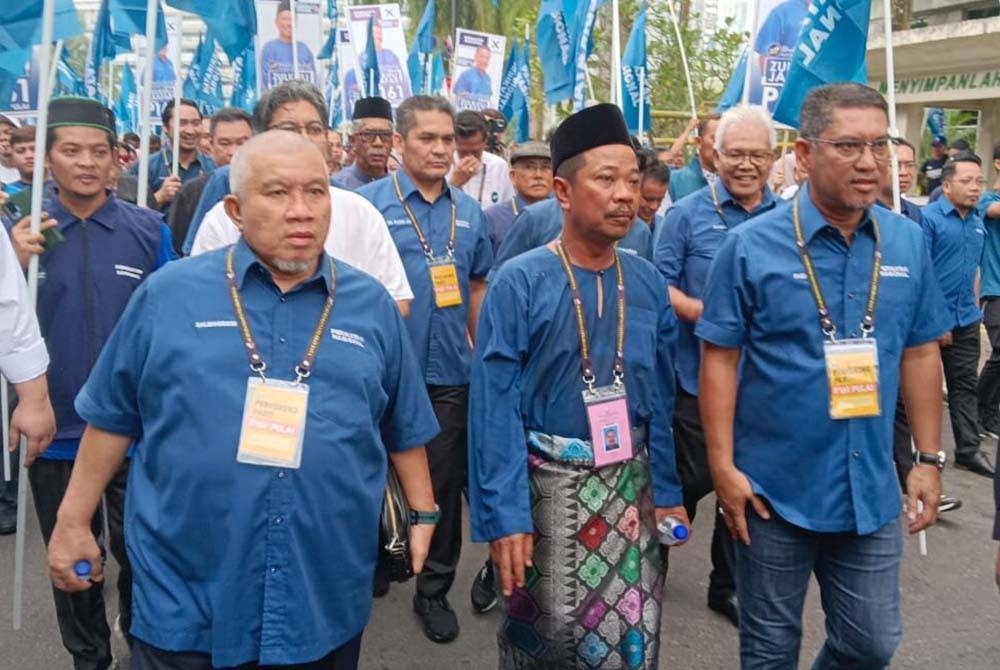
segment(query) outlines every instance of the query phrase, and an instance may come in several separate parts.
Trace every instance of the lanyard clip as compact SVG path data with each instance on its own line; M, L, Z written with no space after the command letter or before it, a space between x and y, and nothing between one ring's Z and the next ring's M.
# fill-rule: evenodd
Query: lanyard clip
M595 375L592 373L585 373L583 376L583 380L587 388L590 393L594 393L594 386L596 379Z

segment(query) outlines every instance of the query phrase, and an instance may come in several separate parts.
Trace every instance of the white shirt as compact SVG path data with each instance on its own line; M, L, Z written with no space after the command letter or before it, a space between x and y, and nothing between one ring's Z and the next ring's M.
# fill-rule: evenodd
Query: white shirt
M483 209L502 202L507 202L514 198L515 192L510 180L508 163L502 158L494 154L484 151L481 158L481 166L478 174L474 175L462 186L461 190L478 202ZM455 166L460 160L456 154L452 170L446 178L451 183L451 176Z
M7 167L0 164L0 183L7 184L16 182L20 180L20 172L14 167Z
M331 201L331 223L324 246L327 254L369 274L383 284L395 301L412 300L413 296L401 259L381 213L363 197L340 188L330 187ZM196 235L191 252L193 256L230 245L239 240L240 232L224 210L224 203L220 202L207 213Z
M5 227L0 224L0 373L12 383L17 384L34 379L45 373L49 364L49 357L40 330L35 312L31 307L24 276Z

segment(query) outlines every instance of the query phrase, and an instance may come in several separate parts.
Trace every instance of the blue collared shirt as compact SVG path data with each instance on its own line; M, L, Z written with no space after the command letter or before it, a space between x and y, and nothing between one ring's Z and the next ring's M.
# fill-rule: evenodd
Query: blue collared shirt
M905 218L872 206L849 246L817 210L805 185L799 195L803 231L839 338L859 338L872 271L875 242L871 217L878 217L882 240L882 262L873 333L878 351L881 417L831 420L823 337L815 304L794 238L791 206L779 207L731 230L716 255L703 295L705 308L695 335L717 346L742 349L734 430L736 467L748 476L755 492L764 497L779 515L792 524L813 531L870 534L899 515L899 487L893 461L893 410L897 401L901 360L905 349L934 341L951 327L919 226Z
M986 216L989 207L1000 202L1000 191L992 190L982 194L977 207L980 215L983 219L983 224L986 231L986 236L981 265L981 297L1000 297L1000 217L990 217Z
M974 283L983 254L986 233L982 218L975 208L971 209L964 220L948 198L941 198L922 209L922 226L937 278L947 302L946 313L950 320L952 328L968 326L980 320L981 314L976 299Z
M508 260L527 251L547 244L558 237L562 230L563 213L558 200L553 197L529 206L518 215L511 228L497 252L491 276ZM626 236L618 242L617 246L621 251L652 261L652 234L647 223L636 218Z
M213 666L297 664L320 658L360 633L369 618L378 529L388 453L422 445L439 431L396 304L375 279L336 260L335 302L308 381L309 404L300 469L292 470L236 462L249 368L224 275L226 248L167 266L137 291L76 403L86 422L110 432L137 437L126 500L126 540L133 573L133 635L162 650L211 653ZM253 334L271 378L290 380L312 336L325 301L331 276L327 256L314 276L284 295L242 239L235 247L234 267Z
M331 180L332 185L348 190L355 191L368 184L381 178L372 177L364 172L355 163L337 172Z
M490 206L483 211L494 255L498 254L501 245L513 226L519 214L526 209L529 205L520 194L516 194L512 200Z
M685 167L670 172L668 191L671 202L675 203L694 192L706 186L707 182L699 159L696 154Z
M148 168L148 187L150 196L159 190L166 179L171 174L172 162L172 154L169 149L163 148L162 150L150 156ZM205 173L211 173L215 168L214 162L206 155L198 151L188 167L178 166L179 174L182 184ZM130 175L138 177L139 165L137 162L130 170ZM170 206L169 202L162 210L166 218Z
M406 322L425 381L430 385L455 386L468 384L472 351L468 342L468 314L470 294L470 280L485 279L494 260L481 210L477 202L456 188L448 186L432 204L427 202L405 172L401 170L396 173L403 196L426 235L436 258L444 260L450 229L452 200L456 206L455 260L463 304L444 308L436 307L428 260L420 244L415 231L396 193L393 178L380 180L361 188L358 193L373 203L385 219L402 260L414 296Z
M654 251L654 261L669 286L675 287L691 298L701 299L711 263L729 230L755 216L772 209L778 204L769 187L765 187L761 203L749 213L734 200L721 182L714 185L723 216L716 211L710 187L706 186L676 203L668 212ZM698 395L698 376L700 364L700 344L695 334L695 323L680 321L677 353L675 360L678 383L683 390L692 395Z

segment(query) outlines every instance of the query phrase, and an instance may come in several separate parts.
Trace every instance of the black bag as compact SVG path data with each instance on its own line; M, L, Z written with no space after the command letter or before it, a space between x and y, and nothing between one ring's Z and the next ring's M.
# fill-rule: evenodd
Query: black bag
M390 464L387 471L387 478L380 522L380 542L379 561L391 582L405 582L413 577L412 564L409 542L410 515L408 506L394 470Z

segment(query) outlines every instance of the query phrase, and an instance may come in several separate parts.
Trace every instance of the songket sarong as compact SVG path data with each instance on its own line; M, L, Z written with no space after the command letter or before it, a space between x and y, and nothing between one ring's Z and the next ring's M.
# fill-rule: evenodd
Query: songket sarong
M531 433L527 434L531 510L535 532L533 566L527 570L525 588L515 588L510 598L503 599L504 617L498 632L500 670L657 669L665 562L655 531L655 519L644 429L633 431L634 458L596 470L589 441Z

